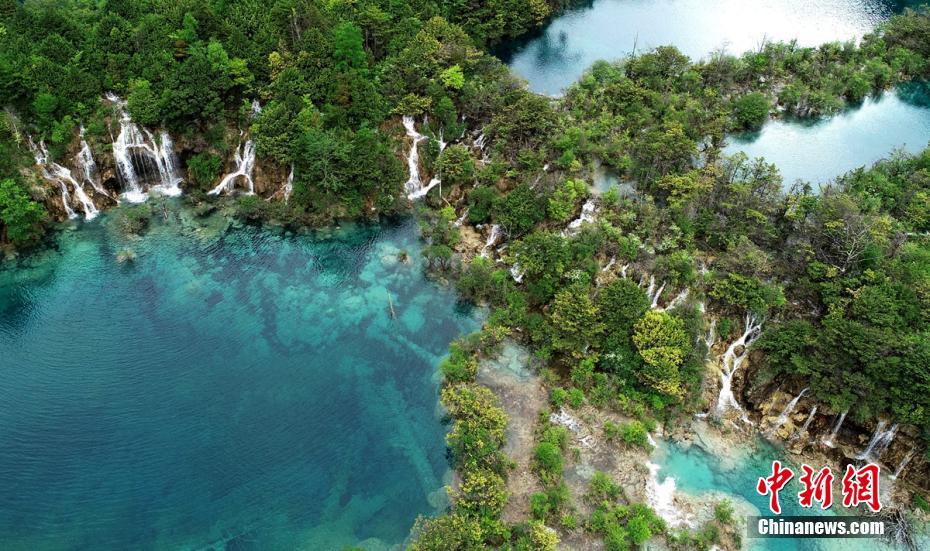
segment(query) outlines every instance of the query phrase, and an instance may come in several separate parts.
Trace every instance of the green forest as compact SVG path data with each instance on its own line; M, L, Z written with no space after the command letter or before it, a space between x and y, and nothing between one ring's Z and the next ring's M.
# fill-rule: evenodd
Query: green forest
M704 311L692 300L657 309L645 283L650 276L663 283L662 306L684 291L716 316L721 340L738 338L746 313L764 322L754 387L782 377L805 382L816 399L865 423L883 416L919 428L925 447L930 440L930 152L892 155L871 167L852 171L819 190L804 182L784 182L777 167L762 160L720 153L728 134L759 128L773 117L824 118L899 84L922 86L930 75L930 11L924 9L895 16L860 41L805 48L793 43L766 43L756 51L693 62L673 47L662 47L614 62L598 62L558 100L535 94L488 50L504 39L522 36L572 4L553 0L444 1L192 0L0 1L0 241L26 254L56 228L46 200L52 194L36 172L28 140L45 141L53 159L73 153L80 127L95 148L106 151L116 123L103 95L111 91L124 98L135 122L168 130L187 145L184 202L235 201L240 217L305 227L416 211L435 276L453 281L462 298L492 307L483 331L456 341L443 365L442 401L452 421L446 443L462 481L448 515L416 522L411 549L554 549L558 538L545 526L558 522L565 499L560 481L565 435L553 429L540 436L535 461L547 491L534 500L533 521L512 526L501 519L510 464L502 449L507 420L494 393L476 383L477 366L507 335L528 345L542 362L552 407L581 402L633 416L638 424L615 429L625 442L642 443L648 427L708 409L701 392L705 376ZM284 175L293 166L295 187L290 201L208 198L241 127L249 129L261 162ZM620 501L612 481L598 479L591 496L599 505L587 528L603 537L609 549L628 549L667 529L650 509ZM415 205L404 196L406 147L402 114L422 122L421 166L442 174L442 184ZM499 260L463 251L466 229L498 225L508 246ZM609 192L594 198L588 188L597 162L635 184L635 197ZM589 200L598 209L595 221L567 231ZM250 116L253 99L261 101L261 113ZM479 131L487 147L474 144Z

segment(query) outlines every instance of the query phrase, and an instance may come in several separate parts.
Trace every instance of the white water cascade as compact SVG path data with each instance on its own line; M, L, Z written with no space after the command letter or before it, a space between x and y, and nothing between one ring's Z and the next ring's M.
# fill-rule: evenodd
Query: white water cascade
M404 116L403 123L407 134L413 141L410 152L408 155L408 168L410 175L408 181L405 185L405 189L408 199L412 201L425 197L431 189L442 183L439 174L434 175L424 187L419 172L419 163L418 144L427 138L416 131L413 117ZM440 130L438 141L440 155L448 145L443 139L442 130Z
M99 193L107 197L111 197L110 193L104 188L99 181L99 172L90 147L88 143L85 139L85 130L82 125L80 129L81 147L76 156L76 160L82 171L82 184L88 183Z
M179 185L182 180L173 150L172 142L168 133L162 131L157 141L150 131L135 124L126 110L126 102L110 92L105 97L118 108L120 113L120 132L112 144L114 157L124 190L123 197L132 203L143 202L148 198L144 186L144 180L151 180L157 178L158 183L151 187L164 195L175 196L180 195L181 191ZM155 168L157 174L149 174L151 165ZM143 173L141 182L137 169L141 169Z
M816 414L818 409L816 404L811 410L808 416L803 424L799 430L792 435L791 440L794 441L800 439L801 435L805 433L808 429L814 418Z
M501 233L501 227L496 224L492 225L490 233L485 245L480 254L483 258L488 256L488 250L494 245L495 245L499 238Z
M761 334L761 323L751 314L747 313L744 322L744 331L740 337L731 343L721 358L720 375L721 387L714 415L718 417L731 407L739 411L743 411L732 391L732 380L734 375L745 361L750 347ZM736 352L741 348L741 353Z
M703 339L705 344L707 348L707 352L709 355L713 347L716 342L716 322L717 322L716 318L712 318L708 326L708 328Z
M664 307L656 307L655 309L660 312L673 309L683 304L689 295L689 290L686 288L677 295ZM657 306L659 295L661 294L661 290L657 294L654 300Z
M766 434L770 437L773 436L776 432L787 420L789 416L793 411L802 397L806 394L809 388L804 388L801 392L788 403L776 420L775 424L769 430Z
M289 199L293 192L294 169L293 165L292 165L288 176L283 188L283 195L285 204L288 204Z
M461 216L454 222L454 226L457 227L461 227L467 218L467 217L469 213L469 209L470 208L466 207L463 212Z
M216 195L222 192L231 193L234 189L237 178L244 178L247 185L247 195L254 195L254 182L252 176L255 163L255 149L253 141L249 138L242 142L243 133L240 131L240 141L234 154L235 168L232 172L224 176L220 183L208 193L212 195Z
M562 233L563 236L570 236L576 234L580 229L583 224L594 222L594 217L596 210L596 206L593 199L589 199L583 204L581 213L578 218L570 222L567 228Z
M832 428L830 433L827 438L823 440L823 444L831 448L835 447L834 443L840 429L848 413L848 409L840 414L837 419Z
M650 474L646 486L646 502L670 527L674 528L694 525L691 521L683 514L675 504L676 482L673 477L668 476L659 482L659 474L660 466L650 461L647 465Z
M892 475L889 477L893 480L897 479L911 460L915 454L915 448L911 448L899 464Z
M880 458L882 453L886 450L893 440L896 434L898 428L898 424L893 424L890 429L884 430L888 423L882 419L878 423L872 437L864 450L855 458L860 460L865 459L876 459Z
M62 200L65 211L69 218L76 218L77 214L70 206L71 198L67 185L70 184L76 197L81 205L86 220L91 220L99 214L98 209L84 191L80 183L76 181L68 169L57 163L48 161L49 154L45 145L41 140L37 148L30 138L30 144L36 163L42 170L43 177L49 182L58 183L62 194Z
M419 161L418 144L426 138L415 130L415 121L412 116L406 115L402 117L402 122L407 136L413 141L407 157L407 162L409 175L408 180L405 184L405 190L409 198L413 194L417 193L422 187L422 182L419 171Z

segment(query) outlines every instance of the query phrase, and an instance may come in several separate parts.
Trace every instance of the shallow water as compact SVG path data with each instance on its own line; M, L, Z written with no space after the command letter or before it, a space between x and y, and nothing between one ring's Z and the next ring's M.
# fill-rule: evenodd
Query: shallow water
M907 6L920 5L920 1L856 0L632 0L594 0L553 19L544 29L535 35L506 44L495 52L519 75L527 80L532 90L549 95L559 94L564 88L576 81L593 62L601 59L614 60L631 54L635 47L637 52L663 45L673 45L696 61L721 48L730 54L739 55L758 46L763 40L784 41L795 39L803 46L816 46L825 42L855 39L862 36L878 23Z
M209 228L182 228L177 219L156 224L141 240L126 240L113 229L114 213L59 237L57 251L31 257L15 268L0 271L0 514L0 546L4 549L223 549L334 549L364 541L367 549L402 543L416 515L434 513L446 504L441 487L449 473L437 395L435 367L451 339L478 326L477 313L457 305L453 291L431 283L422 277L417 228L412 219L391 225L345 228L327 236L286 236L280 232L246 227L215 235ZM135 262L118 264L116 254L130 248L138 255ZM410 252L411 266L396 262L399 249ZM391 294L398 319L389 317L387 294Z
M799 179L815 184L825 183L851 170L871 164L897 150L915 153L927 147L930 140L930 96L926 87L911 84L876 98L867 98L860 107L847 110L833 117L815 122L787 121L769 122L757 133L730 137L724 153L731 154L741 150L751 157L762 157L779 167L786 188Z
M777 459L794 469L796 475L781 492L779 501L783 516L834 515L851 515L855 513L840 509L837 504L842 500L840 480L843 476L834 472L833 495L834 505L830 510L806 509L799 506L797 500L800 471L797 465L791 464L782 450L758 438L749 452L735 458L736 450L728 449L728 460L706 451L698 445L684 446L674 442L661 442L652 460L660 466L658 476L661 481L670 476L675 479L677 491L694 496L703 496L725 494L733 500L747 503L757 511L752 514L772 515L769 511L769 497L758 494L755 489L758 478L771 475L772 461ZM745 538L743 547L755 551L775 551L785 549L832 551L854 549L866 551L889 551L897 548L875 539L767 539ZM920 544L930 544L925 533ZM890 484L889 480L883 475L882 484ZM883 504L888 504L887 498L883 498ZM886 495L887 487L881 492Z

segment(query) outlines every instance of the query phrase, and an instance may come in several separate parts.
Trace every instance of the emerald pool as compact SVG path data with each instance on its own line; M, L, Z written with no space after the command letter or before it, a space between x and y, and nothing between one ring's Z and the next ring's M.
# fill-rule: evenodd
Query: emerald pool
M480 313L457 303L454 292L424 278L416 223L410 219L373 226L347 226L324 235L293 235L281 230L228 226L218 217L202 223L177 208L167 212L167 222L160 209L142 238L127 239L119 230L119 209L58 236L55 249L26 257L0 268L0 512L2 549L338 549L352 544L375 550L403 543L416 516L434 514L447 505L443 488L449 474L435 368L453 338L478 327ZM119 253L132 250L135 261L117 262ZM409 264L399 260L400 251L409 252ZM389 293L397 318L389 314Z

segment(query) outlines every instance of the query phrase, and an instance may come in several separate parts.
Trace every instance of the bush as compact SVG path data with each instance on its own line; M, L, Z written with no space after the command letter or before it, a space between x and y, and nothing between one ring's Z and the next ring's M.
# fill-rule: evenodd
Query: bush
M550 401L553 407L557 409L561 408L568 398L568 393L565 389L560 387L557 387L552 389L550 393Z
M543 482L549 484L553 483L561 478L563 464L561 450L558 446L550 442L543 442L538 444L534 451L535 464L539 475Z
M584 392L577 388L573 388L569 390L568 397L568 401L572 408L578 408L582 406L584 402L585 397Z
M652 447L648 439L648 433L645 426L640 421L634 420L622 426L621 433L622 439L625 443L641 447L647 450L651 450Z
M736 101L734 105L734 114L738 128L747 130L758 129L765 123L769 115L770 105L769 99L763 94L759 92L753 92L743 96Z
M33 243L38 240L42 233L42 224L46 217L45 208L39 203L33 201L24 188L12 179L4 179L0 184L0 241L9 240L14 246L21 246Z
M716 504L714 511L714 515L716 520L721 523L727 525L731 524L733 521L734 508L731 500L725 499Z
M191 157L188 161L187 165L190 181L201 189L208 190L219 176L223 162L221 157L208 152L201 152Z

